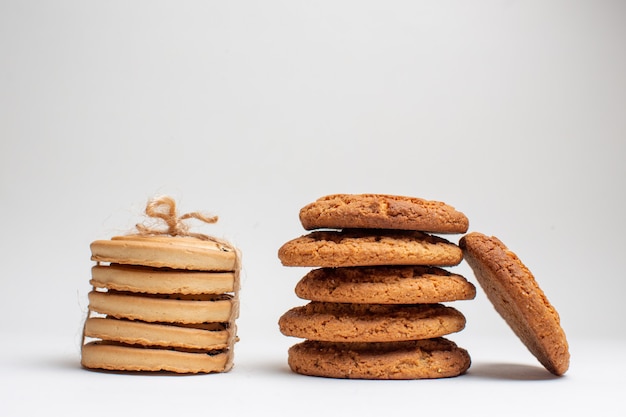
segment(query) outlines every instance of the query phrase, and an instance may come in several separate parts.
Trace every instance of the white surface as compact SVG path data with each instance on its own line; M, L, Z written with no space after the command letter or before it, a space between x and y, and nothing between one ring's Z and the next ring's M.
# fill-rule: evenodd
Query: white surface
M572 347L572 365L566 376L558 378L551 375L512 337L493 340L473 338L462 343L472 352L473 364L467 375L451 379L410 381L375 381L339 380L302 376L290 373L286 364L286 349L295 340L275 339L267 343L257 340L244 340L237 347L236 367L230 373L194 376L126 375L86 371L77 367L77 349L64 341L55 340L23 346L3 345L2 352L0 382L3 388L0 394L2 414L9 416L55 415L73 416L136 415L166 416L171 415L216 415L224 413L238 415L297 415L301 416L342 415L379 416L397 414L433 414L445 416L517 416L582 415L623 416L626 410L623 400L625 366L621 358L626 348L626 343L612 340L575 341ZM459 335L453 339L461 343Z
M204 413L227 398L232 406L267 408L269 404L298 403L298 409L328 411L354 406L379 411L388 404L402 404L411 412L432 403L454 410L462 407L448 389L479 407L540 408L520 390L552 401L549 408L616 408L623 366L616 353L623 350L626 283L620 265L626 250L625 193L626 163L626 3L622 1L303 1L165 1L1 0L0 5L0 248L1 259L0 330L3 338L1 410L31 410L49 404L53 409L95 413L115 408L117 400L133 411L148 406L162 411L187 406ZM510 339L510 332L480 291L475 301L458 304L469 323L462 336L479 365L474 376L443 382L378 384L304 379L282 372L287 341L277 331L278 316L299 303L292 290L304 271L282 267L275 254L282 243L303 233L296 214L305 203L333 192L401 194L446 201L469 216L471 230L499 236L526 263L558 311L574 351L571 374L562 380L518 381L492 377L491 363L528 364L525 354L504 356L480 347L482 339ZM161 193L174 195L182 212L205 210L221 217L215 226L192 225L194 230L229 239L243 251L240 364L230 376L193 378L136 378L89 373L77 369L76 337L84 318L90 266L89 242L133 230L148 198ZM455 269L475 282L466 264ZM414 393L418 397L398 396L398 391Z

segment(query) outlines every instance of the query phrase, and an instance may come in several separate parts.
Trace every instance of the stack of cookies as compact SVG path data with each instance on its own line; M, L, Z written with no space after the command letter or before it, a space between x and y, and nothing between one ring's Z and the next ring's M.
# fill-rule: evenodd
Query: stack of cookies
M285 335L305 339L288 350L288 364L294 372L307 375L340 378L377 379L414 379L452 377L462 374L471 366L468 352L442 336L463 330L466 318L457 309L441 304L452 301L474 299L476 288L463 277L441 268L459 264L464 255L458 246L435 234L465 233L468 227L467 217L445 203L407 197L373 194L324 196L300 210L300 221L309 233L286 243L279 249L278 256L284 266L314 267L298 283L295 290L298 297L309 300L308 304L288 310L279 320L280 331Z
M240 265L238 251L228 243L203 235L187 233L179 219L168 219L170 235L148 234L143 228L139 234L114 237L110 240L98 240L91 243L92 260L96 261L90 282L93 288L89 295L89 313L85 323L81 362L85 368L121 371L165 371L179 373L204 373L229 371L233 364L233 348L237 338L235 321L238 316L239 306L238 298ZM163 218L159 205L171 205L168 210L174 214L173 199L157 201L147 213L157 212L157 217Z

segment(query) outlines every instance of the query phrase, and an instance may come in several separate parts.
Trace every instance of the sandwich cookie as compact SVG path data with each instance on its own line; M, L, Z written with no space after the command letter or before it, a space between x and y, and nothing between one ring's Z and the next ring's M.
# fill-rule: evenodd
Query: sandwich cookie
M228 348L234 340L236 332L234 325L230 326L223 323L206 323L186 325L182 324L149 323L136 320L117 319L108 317L91 317L87 319L84 330L84 336L94 338L127 344L146 346L155 346L202 350L222 350Z
M220 372L228 372L232 367L231 354L221 351L210 352L147 348L120 344L108 341L96 341L87 343L82 347L82 365L87 368L117 371L163 371L184 374L190 374Z
M91 259L98 262L108 262L122 264L156 267L165 267L184 270L213 271L232 271L236 268L237 255L234 249L223 244L209 240L204 240L193 237L142 235L129 235L125 236L116 236L108 240L99 240L92 242L90 246L92 254Z
M570 357L569 349L565 334L560 324L560 317L539 286L530 270L523 264L516 254L511 251L496 237L489 237L480 233L473 232L460 239L460 246L480 285L495 308L529 350L547 370L556 375L562 375L568 370Z
M211 294L186 296L177 294L163 295L159 297L112 291L105 292L91 291L88 295L90 310L97 313L109 315L118 318L151 322L184 323L230 322L239 316L238 301L228 294L216 295Z
M154 294L212 294L231 293L237 291L239 285L235 271L221 272L215 272L180 270L168 268L158 268L113 264L107 266L99 265L92 267L90 283L95 287L119 291Z

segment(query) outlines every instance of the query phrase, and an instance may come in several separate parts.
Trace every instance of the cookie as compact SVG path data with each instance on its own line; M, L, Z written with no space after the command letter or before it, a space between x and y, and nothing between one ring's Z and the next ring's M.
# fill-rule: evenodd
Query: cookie
M128 344L147 346L158 346L162 347L209 350L227 349L234 341L235 328L219 323L202 324L193 326L175 325L160 323L148 323L140 321L118 319L107 317L91 317L86 320L84 331L84 336L92 338L106 340Z
M164 268L155 268L115 264L107 265L97 265L92 268L92 277L90 282L94 287L129 292L156 294L217 294L238 291L238 285L235 272L214 272L179 270Z
M125 236L116 236L109 240L96 240L90 244L93 261L156 267L167 267L177 269L207 271L234 271L237 266L237 255L234 249L213 241L199 239L194 237L139 235L129 235Z
M454 377L465 373L470 366L471 360L466 350L458 347L455 343L443 338L402 342L378 343L341 343L305 341L291 347L288 352L288 364L293 371L302 375L336 378L387 380L441 378Z
M176 294L158 297L111 291L107 292L91 291L88 295L90 311L115 317L150 322L189 323L224 322L234 321L238 314L238 303L236 299L226 294L217 296L211 295L200 295L188 296Z
M465 327L465 317L456 309L438 304L402 305L326 303L313 301L304 306L292 308L279 318L279 330L285 335L311 340L335 342L389 342L433 338L460 331Z
M568 370L570 357L568 345L565 334L560 324L560 317L539 286L530 270L523 264L516 254L512 252L496 237L489 237L480 233L473 232L461 238L460 245L465 254L465 258L473 270L478 281L497 311L505 320L514 332L545 368L555 375L562 375Z
M323 268L311 270L296 285L295 292L302 299L317 301L347 303L405 304L436 303L474 299L476 292L475 286L460 275L452 273L438 267L415 266L379 266L371 267Z
M334 229L357 228L395 229L412 230L436 233L466 233L469 223L467 217L453 207L442 202L410 197L379 194L336 194L323 197L307 205L300 210L299 216L302 226L307 230L326 228Z
M323 267L369 266L380 265L419 265L452 266L460 263L463 256L461 249L456 245L442 238L415 231L393 230L348 229L340 231L315 231L287 242L278 250L278 256L284 266Z
M116 371L163 371L186 374L221 372L227 372L232 366L232 351L225 352L209 353L202 351L190 351L167 349L154 349L120 344L104 341L86 343L82 348L81 365L86 368Z

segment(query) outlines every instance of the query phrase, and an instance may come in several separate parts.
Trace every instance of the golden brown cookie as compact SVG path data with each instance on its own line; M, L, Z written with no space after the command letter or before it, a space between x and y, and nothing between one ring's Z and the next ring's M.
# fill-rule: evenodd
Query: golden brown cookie
M462 276L437 267L415 266L379 266L371 267L322 268L311 270L296 285L295 292L302 299L317 301L351 303L402 304L436 303L474 299L476 292L475 286Z
M90 282L94 287L111 289L112 290L154 294L216 294L232 292L238 290L237 274L233 271L225 272L215 272L180 270L165 268L156 268L126 265L113 264L109 265L97 265L92 268L92 277Z
M472 362L466 350L458 347L455 343L443 338L414 341L378 343L341 343L305 341L290 347L288 354L288 364L293 371L302 375L336 378L385 380L441 378L458 376L466 372Z
M232 322L238 315L238 300L226 294L217 296L211 295L196 295L192 296L178 295L165 295L159 297L112 291L107 292L91 291L88 295L90 310L101 314L109 315L113 317L150 322L185 323Z
M193 237L169 236L157 236L128 235L124 236L116 236L109 240L98 240L91 243L92 260L100 262L157 267L167 267L177 269L208 271L234 271L237 267L237 254L233 248L208 240L204 240Z
M199 373L226 372L232 367L232 350L211 352L188 350L158 349L129 345L120 344L106 341L95 341L83 345L82 350L81 365L86 368L119 371L164 371L187 374Z
M313 301L304 306L292 308L279 318L279 330L285 335L311 340L335 342L389 342L433 338L460 331L465 327L465 317L456 309L438 304L403 305L327 303Z
M458 246L442 238L415 231L359 229L349 229L341 231L315 231L287 242L279 249L278 256L284 266L321 267L337 267L387 265L419 265L452 266L460 263L463 255Z
M108 317L91 317L86 320L84 331L84 336L86 337L136 345L206 350L215 350L226 349L234 342L236 330L233 325L229 326L223 323L205 323L193 325L162 323L150 323L134 320L125 320Z
M413 197L378 194L336 194L323 197L307 205L300 210L299 218L303 226L306 230L326 228L334 229L357 228L395 229L412 230L436 233L466 233L469 223L467 217L450 205L437 201L431 201Z
M538 285L533 275L517 256L506 247L499 239L474 232L464 236L459 242L465 254L465 258L473 270L478 281L499 314L504 318L511 328L543 366L555 375L562 375L568 370L570 357L568 345L565 334L560 324L560 317Z

